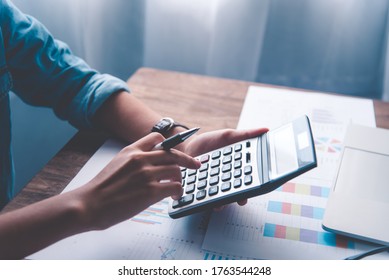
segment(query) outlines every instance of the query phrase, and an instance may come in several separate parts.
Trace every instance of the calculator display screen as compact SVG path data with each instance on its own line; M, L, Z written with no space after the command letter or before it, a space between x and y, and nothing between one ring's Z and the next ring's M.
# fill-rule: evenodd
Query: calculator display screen
M273 179L281 176L297 169L298 169L298 160L295 141L293 126L294 125L290 124L269 132L270 165L271 167L270 173L270 177Z

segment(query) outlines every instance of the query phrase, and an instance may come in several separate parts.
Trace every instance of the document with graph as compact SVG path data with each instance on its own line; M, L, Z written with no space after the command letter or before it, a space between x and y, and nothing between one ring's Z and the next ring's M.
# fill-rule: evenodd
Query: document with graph
M374 108L371 100L315 93L311 93L264 87L250 87L244 105L238 125L238 129L261 127L275 128L303 114L307 115L310 119L314 137L318 160L318 167L281 186L275 191L265 195L250 199L246 206L230 205L223 211L213 213L211 217L202 249L227 254L236 254L259 259L340 259L360 252L370 248L370 244L362 243L327 232L322 229L321 223L341 152L343 140L348 123L356 123L368 126L375 126Z

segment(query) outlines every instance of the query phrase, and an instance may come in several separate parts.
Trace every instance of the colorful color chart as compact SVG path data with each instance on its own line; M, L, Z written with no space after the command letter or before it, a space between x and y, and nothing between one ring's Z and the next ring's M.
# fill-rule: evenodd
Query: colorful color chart
M333 247L338 247L343 248L354 249L355 245L353 241L350 241L335 234L327 232L324 232L300 228L286 226L266 223L264 227L264 231L263 235L266 237L278 238L282 239L298 241L315 244Z
M317 151L319 151L331 153L337 153L341 152L342 148L342 144L339 140L327 137L317 137L319 138L315 138L314 143L315 141L315 147Z
M292 193L315 196L319 197L328 198L330 192L330 188L304 184L300 184L288 182L277 189L279 191L291 193Z
M151 206L134 217L130 219L131 221L140 223L145 224L153 225L158 224L162 224L164 219L170 219L170 218L167 212L168 202L168 200L163 200Z
M268 204L267 210L271 212L279 213L284 214L298 216L315 219L322 220L324 213L324 208L310 206L308 205L302 205L285 202L273 201L269 201Z

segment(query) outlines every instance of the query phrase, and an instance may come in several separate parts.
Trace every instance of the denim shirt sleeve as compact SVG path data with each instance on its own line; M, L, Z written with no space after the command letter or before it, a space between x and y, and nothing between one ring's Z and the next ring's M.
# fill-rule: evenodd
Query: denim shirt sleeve
M13 91L27 103L38 106L51 107L59 118L67 120L73 125L79 128L91 127L94 114L97 110L111 94L121 91L129 91L126 83L121 80L106 74L101 74L91 68L80 58L72 54L68 46L64 43L55 39L42 24L35 19L22 13L9 0L1 0L1 27L3 32L7 64L13 79Z

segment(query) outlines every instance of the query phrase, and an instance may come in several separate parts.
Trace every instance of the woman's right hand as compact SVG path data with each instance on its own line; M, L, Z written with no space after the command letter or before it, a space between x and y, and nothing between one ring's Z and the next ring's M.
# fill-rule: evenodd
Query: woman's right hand
M129 218L137 214L151 205L168 196L179 197L182 195L181 174L180 167L186 167L192 169L197 169L201 165L199 161L177 150L173 149L168 151L160 150L152 151L155 145L164 140L163 136L157 133L152 133L121 150L109 164L94 178L84 186L74 191L77 195L77 199L81 202L82 216L83 222L89 230L96 229L104 229Z

